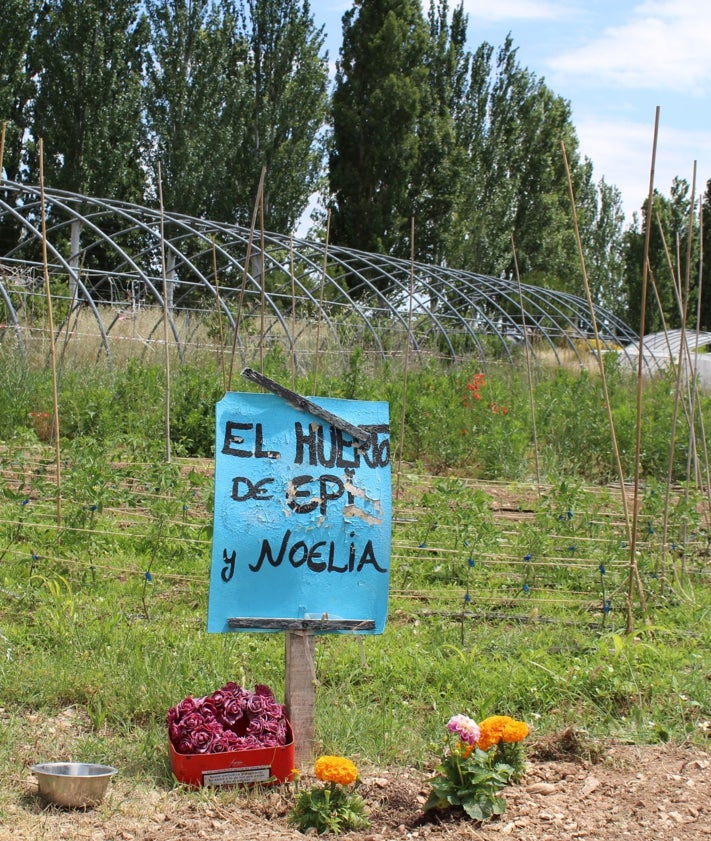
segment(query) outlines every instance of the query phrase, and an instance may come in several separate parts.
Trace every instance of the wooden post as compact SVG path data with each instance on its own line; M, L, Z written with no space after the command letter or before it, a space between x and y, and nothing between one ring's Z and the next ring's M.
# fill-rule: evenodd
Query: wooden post
M285 635L285 699L286 711L294 733L296 767L300 769L310 766L314 758L315 746L315 701L316 679L314 658L315 642L315 634L310 631L287 631Z

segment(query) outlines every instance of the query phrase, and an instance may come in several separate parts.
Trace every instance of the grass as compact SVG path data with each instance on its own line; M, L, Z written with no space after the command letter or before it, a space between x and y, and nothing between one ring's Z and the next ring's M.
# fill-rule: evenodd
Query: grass
M316 726L322 749L379 765L429 766L438 752L444 721L459 711L478 719L497 712L528 721L534 737L575 727L597 740L704 742L702 724L711 718L711 603L705 499L692 485L665 486L664 474L671 407L668 381L649 384L655 422L644 431L645 466L637 546L639 586L629 589L629 549L619 490L607 483L614 475L603 421L590 420L599 407L599 384L587 374L539 373L537 391L545 485L532 482L531 440L522 376L503 369L472 381L477 368L425 367L411 374L403 442L398 441L402 381L386 371L376 378L365 376L355 356L348 376L323 381L322 394L390 401L395 454L401 445L403 470L397 474L388 625L380 637L319 636L316 646ZM57 525L54 452L32 427L30 412L47 405L47 371L0 367L5 396L0 413L0 649L0 768L7 779L39 758L109 761L131 776L165 788L173 785L167 755L166 710L188 694L203 695L232 679L247 687L266 682L283 697L284 642L280 634L208 635L205 630L212 512L212 412L221 387L215 371L189 365L177 372L173 390L176 457L166 465L161 442L163 372L149 364L131 362L119 371L63 371L61 379L62 526ZM623 428L630 413L631 390L613 376L610 394ZM270 375L288 382L275 357ZM624 633L628 609L634 617L634 633ZM686 451L680 443L679 470L686 464ZM629 429L619 439L629 454Z

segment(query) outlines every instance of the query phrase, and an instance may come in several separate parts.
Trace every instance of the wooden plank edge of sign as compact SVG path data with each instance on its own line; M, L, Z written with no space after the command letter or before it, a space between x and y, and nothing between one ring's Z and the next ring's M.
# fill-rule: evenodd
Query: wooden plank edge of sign
M241 371L242 376L277 395L298 409L305 410L347 433L361 446L367 446L370 441L370 434L365 430L343 419L277 382L248 367Z
M231 629L285 630L324 631L353 630L373 630L375 626L375 620L319 619L260 618L239 617L241 618L228 618L227 623Z

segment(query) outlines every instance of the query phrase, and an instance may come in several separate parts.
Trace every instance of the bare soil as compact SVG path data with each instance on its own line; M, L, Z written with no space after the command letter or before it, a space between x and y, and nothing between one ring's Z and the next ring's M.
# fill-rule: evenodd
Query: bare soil
M454 811L425 815L420 808L429 791L426 774L409 768L361 769L363 780L361 792L369 806L371 829L342 835L348 841L390 841L394 839L428 839L432 841L514 839L521 841L600 841L604 839L632 839L638 841L706 841L711 838L711 753L691 746L634 746L610 743L583 750L571 731L529 746L528 771L521 784L502 791L508 806L502 818L481 825ZM28 770L26 776L3 781L3 789L14 788L14 795L5 799L0 828L0 841L45 841L49 839L100 841L178 841L184 839L205 839L209 841L293 841L305 837L288 825L288 814L294 796L290 786L257 789L164 790L115 776L105 800L92 810L62 809L45 803L37 794L35 779Z

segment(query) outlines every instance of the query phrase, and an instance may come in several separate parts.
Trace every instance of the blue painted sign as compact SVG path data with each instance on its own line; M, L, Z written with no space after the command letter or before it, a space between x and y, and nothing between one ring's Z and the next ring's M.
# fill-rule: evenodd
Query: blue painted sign
M229 619L255 620L253 628L240 623L241 630L265 630L259 619L288 619L373 620L374 627L361 633L383 633L386 617L389 580L392 508L388 403L309 397L312 404L368 433L367 443L360 444L338 426L294 407L275 394L229 393L216 405L216 449L213 539L208 612L208 632L230 632Z

